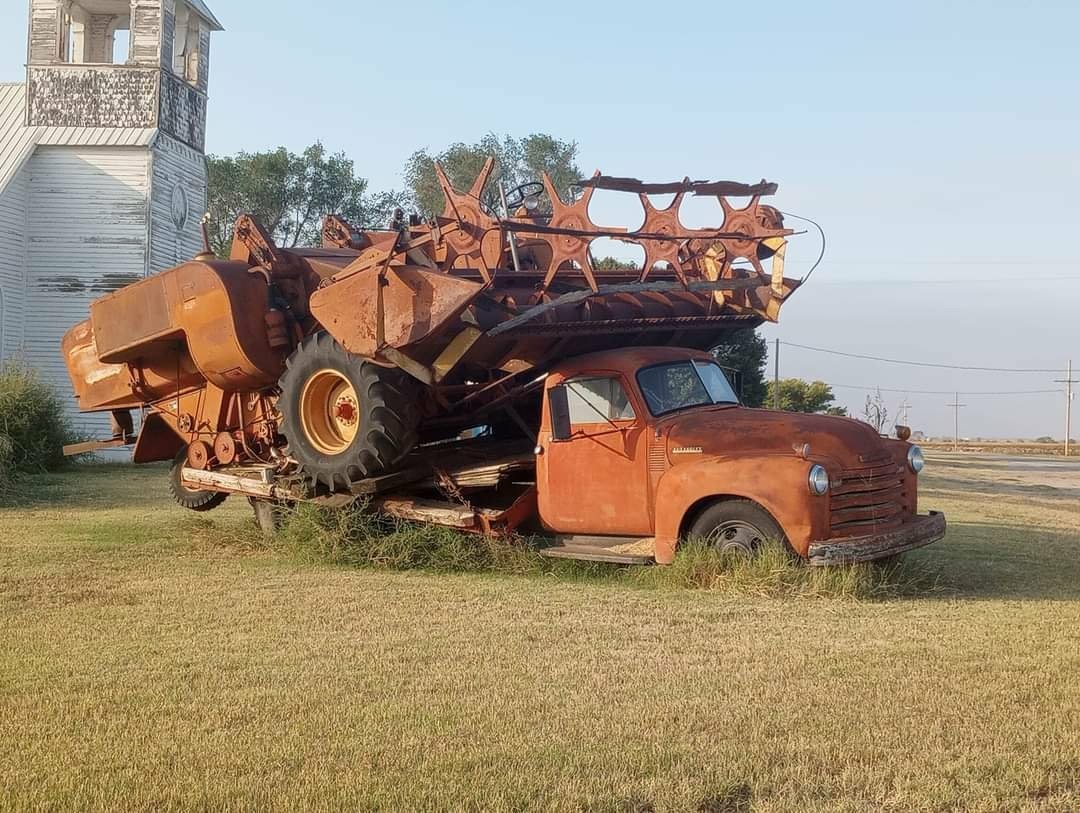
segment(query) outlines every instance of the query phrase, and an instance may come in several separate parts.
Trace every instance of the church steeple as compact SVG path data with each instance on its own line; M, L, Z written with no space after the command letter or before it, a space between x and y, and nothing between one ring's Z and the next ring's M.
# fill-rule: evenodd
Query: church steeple
M36 126L115 128L157 128L201 152L204 148L211 31L221 31L221 25L201 0L31 0L27 76L27 125Z

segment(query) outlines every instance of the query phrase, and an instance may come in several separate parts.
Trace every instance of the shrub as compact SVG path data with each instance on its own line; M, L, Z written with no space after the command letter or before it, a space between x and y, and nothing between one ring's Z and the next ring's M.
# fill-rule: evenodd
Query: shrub
M0 494L4 493L12 485L13 477L13 445L6 435L0 434Z
M64 462L62 447L72 439L72 431L58 394L32 370L20 364L8 362L0 366L0 472L0 480L10 480L17 472L41 472L55 469Z

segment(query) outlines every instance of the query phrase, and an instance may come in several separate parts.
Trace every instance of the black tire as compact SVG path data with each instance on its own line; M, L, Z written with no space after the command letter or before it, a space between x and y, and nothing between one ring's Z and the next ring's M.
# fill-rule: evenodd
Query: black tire
M224 502L228 494L224 492L190 489L182 484L181 471L187 461L187 447L185 446L175 456L169 472L169 491L175 501L181 506L190 510L201 512L212 510Z
M689 539L702 541L720 550L740 553L750 556L755 556L768 540L778 540L788 549L786 536L778 524L767 511L749 500L731 499L716 502L706 507L692 523L687 535Z
M281 393L277 407L282 417L279 430L287 441L287 453L298 463L301 476L317 490L323 485L332 492L346 490L353 483L388 471L416 446L419 417L417 384L398 369L382 367L347 352L326 331L307 336L287 360L286 369L279 382ZM349 382L357 398L356 432L348 446L332 453L319 449L305 430L301 406L305 388L311 378L329 369Z

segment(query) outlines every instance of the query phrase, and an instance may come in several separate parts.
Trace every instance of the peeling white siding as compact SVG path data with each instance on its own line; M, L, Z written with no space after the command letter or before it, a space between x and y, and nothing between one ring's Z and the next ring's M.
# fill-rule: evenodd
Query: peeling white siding
M205 158L202 154L164 134L160 134L152 151L151 204L150 273L155 273L190 259L203 249L200 221L207 208L207 182Z
M23 321L25 290L25 272L27 256L27 226L28 172L24 169L16 173L0 195L0 297L0 361L9 359L19 354L23 338Z
M42 147L37 149L27 165L30 177L28 216L29 230L25 340L25 358L63 394L71 391L60 349L60 340L69 327L87 318L91 300L143 277L147 268L147 197L149 190L147 150L141 148L111 147ZM71 398L69 411L79 430L104 436L108 429L107 416L80 414Z

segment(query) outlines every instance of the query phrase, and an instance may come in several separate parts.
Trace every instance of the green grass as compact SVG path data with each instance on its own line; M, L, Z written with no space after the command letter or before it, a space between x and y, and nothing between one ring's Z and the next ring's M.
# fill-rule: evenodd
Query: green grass
M251 531L248 505L237 499L201 517L170 506L161 469L101 466L33 478L0 517L0 809L289 809L865 811L1068 811L1080 808L1080 506L1070 491L958 466L926 476L923 503L950 515L947 541L906 557L901 571L868 573L878 586L839 588L834 576L818 588L780 563L730 574L706 556L690 556L671 568L636 570L549 564L527 548L446 552L452 541L405 526L381 549L363 533L342 545L341 528L266 545Z

